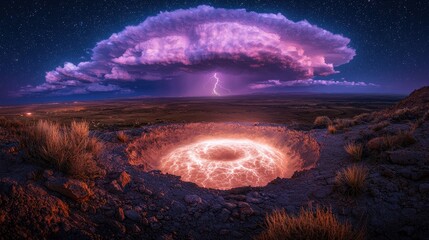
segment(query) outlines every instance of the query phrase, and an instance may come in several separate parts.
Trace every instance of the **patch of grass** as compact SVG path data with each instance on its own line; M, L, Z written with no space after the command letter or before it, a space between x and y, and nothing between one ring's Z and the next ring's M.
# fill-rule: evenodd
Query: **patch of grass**
M352 156L353 160L358 161L362 160L363 152L363 144L354 142L348 142L344 147L345 151L351 156Z
M370 140L367 144L368 149L375 151L380 151L398 148L403 147L407 147L415 143L416 141L411 132L400 131L398 134L394 135L386 135L381 137L377 137Z
M386 127L390 125L390 122L388 121L382 121L372 126L371 129L374 131L379 131Z
M99 176L102 171L97 165L96 160L101 150L102 146L100 142L95 138L89 136L89 125L85 122L73 122L68 126L63 126L52 122L42 120L37 123L25 129L21 137L21 144L26 154L27 160L46 166L55 168L67 174L77 178L93 178Z
M337 129L338 130L342 130L356 125L358 123L355 120L351 119L335 119L334 122L335 126Z
M365 184L368 173L368 171L366 167L359 165L352 165L341 171L337 175L335 180L336 186L338 190L346 195L352 196L356 196L362 193L365 187Z
M332 123L331 119L327 116L318 116L314 121L314 126L317 127L326 127L332 124Z
M337 128L333 125L329 125L327 129L328 133L333 134L335 134L337 132Z
M399 109L394 112L391 117L392 121L397 122L401 122L407 120L413 120L418 118L419 114L419 112L417 108L406 108Z
M124 143L128 141L129 140L128 135L126 135L123 131L119 131L117 134L117 138L120 142Z
M369 122L373 120L374 117L373 114L367 113L363 113L353 117L353 120L357 123Z
M318 208L314 211L302 209L298 216L291 216L286 213L285 210L277 210L266 216L265 222L266 228L260 235L255 238L257 240L307 240L313 239L324 240L342 240L347 239L354 240L360 240L365 238L364 230L354 231L352 227L348 222L340 223L330 209L326 210Z

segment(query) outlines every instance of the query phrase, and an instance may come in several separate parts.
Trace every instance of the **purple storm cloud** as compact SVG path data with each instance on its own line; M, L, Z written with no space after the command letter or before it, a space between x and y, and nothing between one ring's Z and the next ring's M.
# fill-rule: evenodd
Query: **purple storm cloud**
M324 86L330 86L334 85L339 86L359 86L363 87L370 86L379 86L377 85L372 83L358 82L352 81L324 80L318 80L309 79L305 80L296 80L288 81L272 80L262 81L257 83L253 83L249 84L249 88L252 89L261 89L275 87L282 87L305 86L313 86L317 85Z
M293 22L281 14L262 14L241 9L222 9L205 6L195 8L164 12L148 19L136 26L128 26L121 32L113 34L109 38L98 43L92 51L91 60L74 64L68 62L47 73L43 84L35 87L27 86L22 92L35 93L43 92L86 93L98 91L121 91L130 86L130 81L145 81L188 79L193 75L198 76L216 71L231 75L253 76L246 79L245 87L260 88L260 81L269 77L280 78L283 82L279 85L288 84L291 80L301 79L308 80L316 76L326 76L337 72L334 67L347 63L355 57L355 50L348 46L350 39L324 30L305 21ZM201 81L200 77L194 77L195 81ZM271 86L278 85L272 83L267 84Z

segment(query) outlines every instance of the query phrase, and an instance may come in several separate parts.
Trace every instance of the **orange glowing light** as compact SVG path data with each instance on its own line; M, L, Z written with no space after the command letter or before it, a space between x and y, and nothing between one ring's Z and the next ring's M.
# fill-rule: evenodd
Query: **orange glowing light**
M198 184L199 186L218 189L228 189L241 186L263 186L278 176L283 176L288 161L287 157L278 150L268 145L248 139L235 139L219 138L199 141L175 149L161 159L161 164L160 168L165 172L176 175L181 176L184 181L190 181Z

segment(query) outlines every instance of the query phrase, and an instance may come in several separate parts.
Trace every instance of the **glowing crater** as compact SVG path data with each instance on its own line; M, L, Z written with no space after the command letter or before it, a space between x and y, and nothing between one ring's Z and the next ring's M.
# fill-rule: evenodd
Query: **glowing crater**
M256 125L237 123L192 123L188 124L174 124L149 128L143 132L141 137L136 139L127 146L128 162L133 165L140 165L145 171L160 170L164 173L180 176L183 181L193 182L202 187L221 189L228 189L246 186L264 186L277 177L288 178L292 176L294 172L314 167L319 156L319 145L312 137L307 134L298 131L290 130L283 126Z
M176 175L181 176L183 180L195 182L204 187L220 189L227 189L239 186L258 186L266 184L273 179L273 176L284 176L283 169L285 169L287 159L281 152L270 146L247 139L211 139L201 141L183 146L174 150L162 158L160 168L165 172Z

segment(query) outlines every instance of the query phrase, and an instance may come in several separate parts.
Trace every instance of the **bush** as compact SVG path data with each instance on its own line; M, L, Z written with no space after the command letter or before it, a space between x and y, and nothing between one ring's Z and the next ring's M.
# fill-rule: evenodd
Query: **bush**
M128 136L122 131L121 131L117 133L117 138L120 142L124 143L128 141Z
M367 175L368 171L365 167L358 165L355 165L348 167L337 174L335 181L337 189L344 194L352 196L356 196L362 193L364 189Z
M353 117L353 120L357 123L370 122L374 118L373 114L367 113L363 113L359 115Z
M314 125L317 127L326 127L333 123L332 122L330 118L326 116L320 116L316 117L316 118L314 122Z
M351 119L335 119L334 122L336 129L341 130L351 127L357 124L357 122L355 120Z
M314 211L302 209L298 216L290 216L283 210L277 210L266 216L265 222L266 224L266 229L258 236L254 239L261 240L290 240L288 239L299 240L301 239L306 240L314 239L323 240L336 240L353 239L357 240L364 239L364 233L362 230L358 231L354 231L348 222L344 223L339 222L330 209L325 210L318 208Z
M352 159L359 162L362 158L363 154L363 145L359 143L351 142L350 142L344 146L345 151L354 158Z
M406 108L399 109L394 112L391 117L393 122L401 122L407 120L414 120L418 118L419 114L419 112L417 108L411 108L411 109L406 107Z
M395 135L388 135L371 139L367 144L368 149L375 151L380 151L392 149L409 146L415 143L416 141L412 134L409 132L404 132L402 131Z
M69 175L79 178L92 178L101 174L101 169L97 166L96 159L101 150L101 145L96 138L89 136L89 128L87 122L72 122L70 126L61 126L58 124L42 120L32 126L26 128L21 138L21 144L28 158L28 160L42 165L55 168Z
M375 131L379 131L386 127L390 125L390 122L386 121L382 121L378 123L371 127L372 130Z

